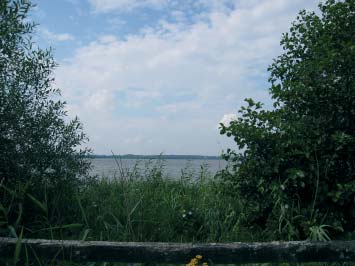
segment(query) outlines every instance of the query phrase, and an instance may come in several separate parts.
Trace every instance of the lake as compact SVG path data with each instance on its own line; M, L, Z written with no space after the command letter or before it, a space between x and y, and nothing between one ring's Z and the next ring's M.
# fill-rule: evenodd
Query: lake
M175 178L180 178L182 174L189 175L196 177L200 176L201 172L203 172L208 175L212 176L218 171L222 169L226 166L226 162L224 160L212 159L201 160L199 159L188 160L184 159L167 159L163 160L151 159L153 160L143 159L139 160L133 159L120 159L119 164L125 169L132 169L137 163L141 173L148 167L151 168L155 165L162 164L164 176ZM111 178L120 176L120 168L114 158L96 158L90 160L92 164L92 168L90 172L91 175L97 175L103 177L107 177Z

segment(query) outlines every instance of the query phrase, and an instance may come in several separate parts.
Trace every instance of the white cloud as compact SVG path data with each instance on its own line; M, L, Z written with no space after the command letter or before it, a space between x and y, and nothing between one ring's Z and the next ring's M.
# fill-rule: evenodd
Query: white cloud
M160 98L162 96L160 92L158 91L151 90L147 89L143 90L131 90L126 92L126 101L124 102L124 106L127 107L137 108L141 107L145 104L148 104L153 101Z
M60 34L52 32L45 28L41 27L40 29L39 27L39 32L42 36L45 39L51 41L59 42L66 41L70 41L75 39L73 35L66 33L60 33Z
M85 105L88 109L89 110L95 111L106 110L111 110L115 108L116 106L116 101L115 103L113 93L104 89L102 90L98 90L98 91L91 94L88 99L85 103Z
M175 0L88 0L91 6L95 12L110 12L114 11L123 12L131 11L135 9L142 8L162 9L164 8L171 9L175 9L188 11L194 8L204 8L209 10L220 11L227 11L238 1L232 0Z
M146 28L138 34L127 36L123 40L111 35L102 36L95 41L76 50L74 57L67 60L56 72L58 85L62 88L64 97L71 103L71 112L78 114L86 126L91 142L98 153L108 153L111 148L119 147L118 153L158 153L163 151L170 152L217 154L224 146L225 137L219 137L216 125L223 115L239 108L244 98L250 97L270 104L266 82L266 68L280 52L279 44L281 33L287 31L299 9L316 5L307 0L260 0L248 1L244 0L235 2L236 9L226 11L218 7L206 14L202 19L191 25L172 24L164 21L154 28ZM100 11L132 5L136 3L158 5L164 1L99 1L91 0L92 4ZM143 139L152 139L150 143L144 142L137 146L129 145L125 139L132 139L132 133L139 132ZM134 114L127 114L127 107L139 108ZM121 99L118 95L126 95L127 99ZM113 107L108 111L107 106Z
M197 114L201 114L203 110L202 103L198 101L186 101L184 102L165 104L157 107L156 110L160 113L167 116L174 114L180 114L188 113L190 117L191 116L192 116L197 113Z
M163 5L167 4L168 0L89 0L90 3L96 12L106 12L114 10L123 11L128 11L136 8L145 7L149 7L158 8L162 6Z
M120 18L116 17L114 18L112 18L108 19L108 22L111 27L111 29L118 30L116 29L120 29L128 23L124 20Z
M221 119L220 123L227 127L229 127L231 122L234 121L238 120L237 119L237 115L233 113L231 113L223 115L222 119Z

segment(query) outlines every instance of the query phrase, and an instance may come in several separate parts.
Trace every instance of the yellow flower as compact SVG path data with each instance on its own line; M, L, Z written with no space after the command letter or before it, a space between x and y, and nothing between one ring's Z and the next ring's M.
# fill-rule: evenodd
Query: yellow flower
M196 258L192 258L188 264L185 265L188 266L197 266L198 264L198 259Z
M199 260L203 259L202 258L202 255L196 255L194 259L193 257L188 264L185 265L188 266L208 266L207 262L206 264L199 264Z

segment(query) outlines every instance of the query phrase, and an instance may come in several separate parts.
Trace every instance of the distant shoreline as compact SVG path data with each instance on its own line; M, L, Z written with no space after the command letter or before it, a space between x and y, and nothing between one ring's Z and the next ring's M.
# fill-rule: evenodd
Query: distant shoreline
M86 158L95 159L111 159L115 158L128 159L160 159L167 160L171 159L192 160L222 160L221 156L214 156L194 155L136 155L132 154L118 155L94 155L96 154L92 155L85 156Z

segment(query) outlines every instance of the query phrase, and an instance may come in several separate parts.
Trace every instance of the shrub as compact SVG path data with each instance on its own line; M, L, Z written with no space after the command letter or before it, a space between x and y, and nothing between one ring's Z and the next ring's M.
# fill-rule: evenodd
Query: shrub
M221 133L234 138L239 150L227 150L224 157L233 164L233 168L220 173L224 180L229 183L228 190L238 196L245 203L245 224L264 232L267 238L302 239L315 236L315 228L327 228L323 233L335 237L344 232L352 232L355 228L353 221L355 217L355 63L355 2L351 0L341 1L329 0L319 5L321 15L311 12L301 11L289 31L282 36L281 43L284 53L276 58L269 68L271 85L270 92L274 102L274 110L265 110L260 102L255 102L251 99L246 99L247 105L240 109L238 118L227 127L221 124Z
M36 25L28 21L27 14L33 6L29 1L21 0L2 0L0 4L0 180L3 186L15 190L19 187L26 188L23 194L25 199L17 199L26 205L28 201L27 195L30 194L37 199L52 205L52 212L51 217L60 216L56 213L65 209L72 193L67 192L77 189L78 175L85 174L89 166L83 156L88 153L88 149L79 147L87 139L77 118L70 121L66 118L65 102L59 100L60 90L52 86L53 78L52 72L56 66L50 50L40 49L30 40ZM1 188L0 193L1 202L5 205L9 198ZM30 221L34 214L29 211L26 218Z

